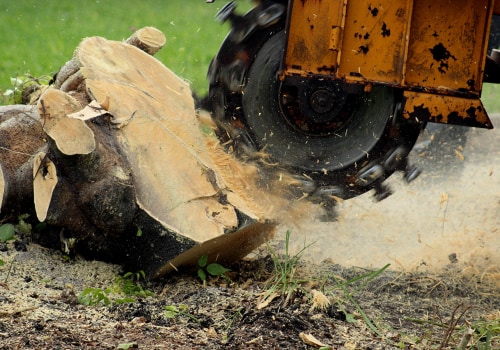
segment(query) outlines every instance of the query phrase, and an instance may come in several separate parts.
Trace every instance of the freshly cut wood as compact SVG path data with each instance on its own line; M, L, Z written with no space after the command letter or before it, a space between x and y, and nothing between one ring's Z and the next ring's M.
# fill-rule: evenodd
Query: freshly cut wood
M41 152L36 155L35 156L33 164L33 179L34 201L35 209L38 220L42 222L45 221L51 201L52 195L58 181L56 169L54 163L48 158L46 153Z
M95 144L94 135L92 131L82 120L68 117L68 115L82 109L77 100L61 90L52 89L48 89L42 96L38 102L38 108L42 123L43 131L54 140L57 147L65 155L88 154L95 149Z
M275 225L269 222L255 222L231 234L223 235L206 241L182 253L169 261L160 268L153 277L157 278L162 277L171 272L176 271L184 267L197 266L198 261L201 256L206 255L210 258L207 260L207 264L216 262L220 264L225 264L236 261L244 257L245 255L273 237L275 229Z
M108 111L111 123L118 127L113 131L118 145L126 156L134 174L134 186L137 193L137 202L140 207L171 230L198 241L201 233L205 238L212 238L238 227L237 212L231 203L221 202L220 197L225 190L207 149L197 120L191 91L188 84L150 56L134 47L120 42L109 41L99 37L84 39L74 56L80 63L86 87L97 101L109 100Z
M140 49L151 55L153 55L157 52L164 46L166 42L166 38L164 34L159 30L153 27L146 27L138 30L130 37L125 42Z

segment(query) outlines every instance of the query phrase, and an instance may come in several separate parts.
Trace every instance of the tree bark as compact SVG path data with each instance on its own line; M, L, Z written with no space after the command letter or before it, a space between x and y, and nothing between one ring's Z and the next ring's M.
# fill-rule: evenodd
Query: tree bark
M0 165L2 176L0 207L0 216L6 220L14 218L24 209L27 213L34 214L33 201L33 190L32 171L34 154L46 148L44 140L45 135L40 124L37 110L35 106L21 105L15 105L13 106L0 106Z

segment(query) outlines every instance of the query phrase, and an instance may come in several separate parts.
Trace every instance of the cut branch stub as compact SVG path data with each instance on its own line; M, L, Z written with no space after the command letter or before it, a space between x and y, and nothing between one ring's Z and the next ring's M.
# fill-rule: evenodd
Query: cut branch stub
M159 30L153 27L145 27L136 31L132 36L128 38L125 42L138 48L151 55L155 54L165 45L166 41L165 35Z
M58 182L56 168L54 164L43 151L35 156L33 163L33 182L34 200L35 208L38 220L41 222L45 221L52 197L53 192Z
M95 150L94 132L81 120L67 117L67 115L81 110L81 107L77 100L61 90L49 89L42 95L38 103L38 108L41 121L44 130L56 144L57 148L65 155L88 154Z

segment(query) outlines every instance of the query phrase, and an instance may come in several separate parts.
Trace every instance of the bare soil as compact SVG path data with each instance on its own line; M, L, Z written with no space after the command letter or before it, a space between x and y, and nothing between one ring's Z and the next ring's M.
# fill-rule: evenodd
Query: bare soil
M486 272L479 275L462 271L453 263L441 274L401 272L386 270L371 281L365 279L347 284L344 291L338 284L368 273L367 269L343 267L328 261L313 263L301 258L295 272L294 281L298 283L294 293L277 296L270 304L259 309L257 305L269 287L268 279L274 275L274 260L265 246L251 257L233 265L226 278L210 278L205 286L193 271L172 275L160 281L142 282L143 288L155 292L154 296L139 298L134 302L119 304L113 301L117 294L110 295L111 303L86 306L78 303L78 294L87 287L104 289L113 285L117 276L124 273L119 267L101 262L69 259L61 253L18 238L1 247L0 257L6 264L0 268L0 349L104 349L131 348L154 349L313 349L322 346L307 344L303 335L312 335L323 344L338 349L456 349L463 337L468 324L476 325L482 320L500 319L500 292L498 275ZM318 306L317 291L323 291L331 305ZM181 312L174 317L165 317L165 306L174 306ZM272 245L283 252L283 243L276 240ZM500 343L496 339L490 348L500 348ZM477 335L471 340L477 345L480 340Z

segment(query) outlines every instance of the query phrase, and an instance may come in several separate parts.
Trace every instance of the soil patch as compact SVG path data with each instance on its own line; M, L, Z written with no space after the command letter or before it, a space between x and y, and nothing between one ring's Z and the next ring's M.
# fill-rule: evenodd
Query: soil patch
M117 290L109 294L110 303L87 306L78 303L78 295L88 287L104 290L116 285L117 277L124 273L119 267L101 262L69 259L59 252L33 244L22 245L18 242L3 245L0 257L6 264L0 268L0 349L115 349L119 348L170 349L308 349L321 348L320 343L336 349L455 349L464 336L468 323L479 330L479 321L499 320L500 298L499 274L492 271L476 274L468 270L459 271L456 263L440 274L392 271L388 269L377 275L366 269L343 267L328 261L315 263L300 259L290 285L295 292L277 295L266 307L258 308L258 303L269 289L269 280L275 273L274 258L265 247L249 258L232 265L226 278L210 278L204 287L194 271L173 275L160 281L142 283L143 288L155 294L148 297L134 297L134 302L116 303ZM500 342L494 337L489 348L499 348ZM481 340L477 333L471 340L476 346ZM321 295L328 297L328 302L321 303Z

